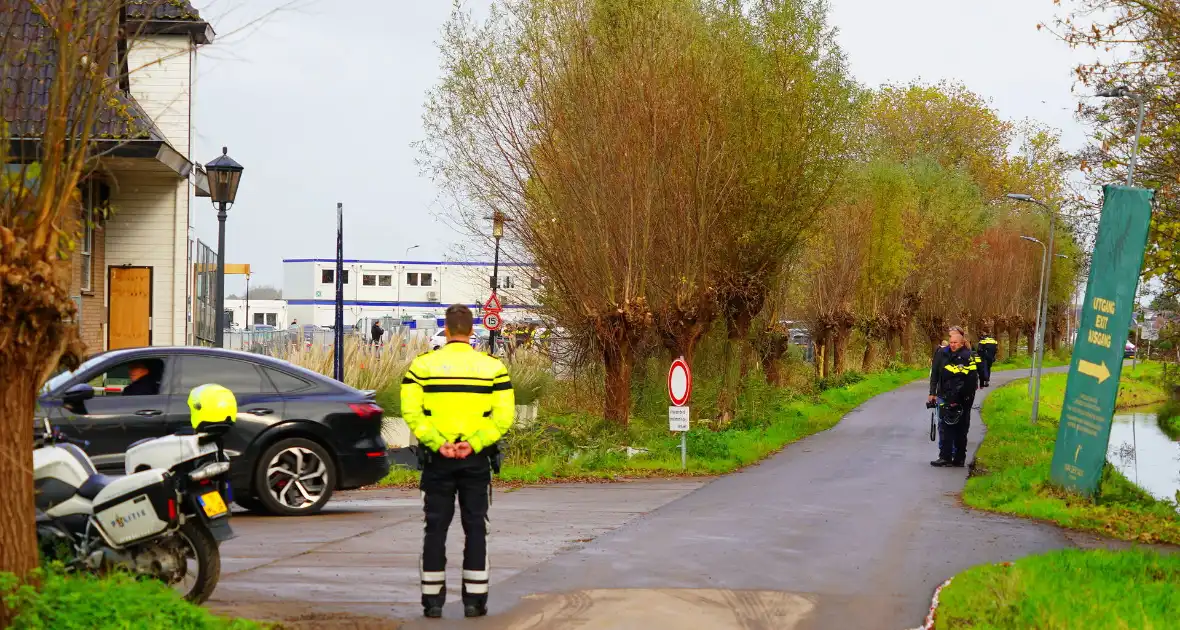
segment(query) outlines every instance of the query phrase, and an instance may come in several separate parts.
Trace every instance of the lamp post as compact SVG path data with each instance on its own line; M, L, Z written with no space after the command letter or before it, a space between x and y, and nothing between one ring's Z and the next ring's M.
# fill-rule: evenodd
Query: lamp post
M414 249L416 249L420 247L419 245L413 245L411 246L406 248L405 252L404 257L408 257L409 252Z
M251 322L250 324L249 301L249 288L250 276L247 272L246 277L245 309L245 329L247 332L250 328Z
M224 288L225 278L225 226L228 210L234 203L244 168L227 155L227 148L223 146L223 154L205 165L209 182L211 199L218 209L217 217L219 222L217 260L216 291L216 322L215 345L220 348L224 347L225 311L225 292Z
M1020 239L1039 244L1043 250L1040 283L1038 293L1036 329L1034 333L1034 345L1032 355L1030 358L1030 376L1028 386L1028 394L1032 395L1032 390L1036 361L1037 347L1041 322L1040 317L1041 301L1044 291L1046 254L1047 250L1044 242L1033 237L1022 235Z
M509 220L501 211L495 210L491 219L493 223L492 228L492 234L495 241L495 248L493 270L490 286L493 296L497 295L498 287L498 269L500 249L500 242L504 235L504 224ZM489 332L489 354L495 355L499 330L493 330Z
M1098 92L1097 97L1108 98L1132 98L1138 102L1138 114L1135 133L1131 149L1127 181L1127 186L1131 188L1134 184L1134 171L1136 166L1140 140L1145 114L1145 99L1142 94L1133 92L1126 85Z
M1049 216L1049 234L1048 241L1043 258L1041 286L1039 301L1038 322L1034 347L1032 389L1032 409L1031 422L1036 423L1038 418L1040 379L1043 363L1045 322L1047 315L1047 299L1049 280L1051 275L1053 247L1054 243L1056 214L1049 206L1027 194L1007 194L1008 198L1018 201L1035 204L1047 212ZM1028 240L1032 237L1022 237Z

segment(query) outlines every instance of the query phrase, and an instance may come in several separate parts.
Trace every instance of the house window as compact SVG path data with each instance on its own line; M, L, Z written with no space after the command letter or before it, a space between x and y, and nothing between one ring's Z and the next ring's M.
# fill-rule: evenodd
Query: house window
M321 284L335 284L335 270L331 269L325 269L321 271ZM349 277L348 270L344 270L342 274L343 284L349 284Z
M406 273L406 286L419 286L419 274L415 272L416 273Z
M267 313L266 315L267 325L273 326L277 326L277 313Z
M392 287L392 275L378 275L378 285L382 287Z
M513 278L510 276L503 276L501 279L501 283L499 284L500 288L505 288L510 289L514 287Z
M543 285L541 279L533 277L530 281L530 285L532 289L540 289Z
M362 286L376 286L376 275L364 274L362 277Z
M265 324L265 313L253 313L253 324L257 325L261 325Z
M93 244L94 230L93 221L87 207L87 211L84 216L83 235L80 254L81 262L81 277L80 286L81 290L87 292L92 290L93 261Z
M433 281L431 273L420 273L420 286L433 286Z
M105 202L107 191L101 182L93 180L87 180L81 186L82 208L81 240L79 250L79 255L81 263L80 282L80 290L84 292L93 291L93 270L94 236L95 224L100 219L102 206Z

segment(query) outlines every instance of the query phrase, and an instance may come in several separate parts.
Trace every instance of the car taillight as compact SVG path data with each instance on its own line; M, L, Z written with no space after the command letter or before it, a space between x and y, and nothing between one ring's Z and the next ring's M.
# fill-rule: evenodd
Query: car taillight
M176 520L177 516L177 512L176 501L173 499L168 499L168 516L170 521Z
M354 413L362 419L380 419L383 415L384 411L380 406L373 403L352 403L348 405Z

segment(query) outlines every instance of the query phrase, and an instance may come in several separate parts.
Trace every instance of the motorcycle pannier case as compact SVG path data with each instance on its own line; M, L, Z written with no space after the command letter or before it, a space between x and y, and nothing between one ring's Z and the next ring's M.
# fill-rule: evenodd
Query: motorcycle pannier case
M166 471L154 469L118 478L100 492L94 500L94 514L99 526L109 541L117 545L127 545L146 539L164 532L175 518L176 508L174 502L170 508L169 501L175 501L174 481Z

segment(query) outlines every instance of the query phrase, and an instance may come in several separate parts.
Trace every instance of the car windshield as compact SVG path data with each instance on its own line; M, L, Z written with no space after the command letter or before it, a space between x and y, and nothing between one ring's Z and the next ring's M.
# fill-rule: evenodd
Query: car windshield
M101 355L97 355L82 363L76 370L72 371L66 370L52 377L46 382L41 391L45 393L56 390L67 382L77 374L86 371L101 361L103 357Z

